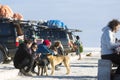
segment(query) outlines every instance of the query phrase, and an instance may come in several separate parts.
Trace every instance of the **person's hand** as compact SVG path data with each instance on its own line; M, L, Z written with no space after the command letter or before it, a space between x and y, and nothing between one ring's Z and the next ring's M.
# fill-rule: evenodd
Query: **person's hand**
M39 53L38 56L39 58L41 55L41 53Z
M115 49L118 55L120 54L120 46Z
M41 55L41 53L37 54L36 53L35 59L39 58Z
M78 49L78 48L75 44L74 47L75 50Z
M120 43L120 40L118 40L118 43Z

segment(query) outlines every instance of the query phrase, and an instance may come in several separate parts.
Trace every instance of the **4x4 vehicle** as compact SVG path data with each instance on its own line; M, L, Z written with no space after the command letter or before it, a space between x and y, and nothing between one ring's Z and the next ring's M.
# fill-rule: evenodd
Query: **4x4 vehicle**
M51 40L52 44L53 43L57 40L61 41L61 42L66 53L70 52L74 50L73 44L75 40L75 36L74 32L81 32L81 30L75 29L69 29L66 24L65 25L62 21L58 20L46 20L48 21L43 21L38 23L38 24L40 27L41 28L37 27L37 31L38 30L36 35L41 39L47 39Z
M15 28L13 23L2 23L1 21L0 26L0 63L1 63L8 59L10 55L12 58L14 53L15 53L16 49L16 43L15 45L16 41L17 33L16 32L16 28Z
M75 38L75 36L71 30L60 28L39 28L37 32L36 31L37 34L36 35L41 39L49 39L53 44L55 40L56 42L57 40L61 41L61 42L63 45L64 49L66 53L70 52L74 49L72 49L73 47L72 42L76 41L75 40L74 36Z
M33 27L28 25L27 23L27 26L25 22L25 24L21 24L21 23L15 21L11 21L8 19L0 19L0 63L3 63L7 61L11 58L13 58L17 49L18 45L16 44L17 42L17 38L20 34L20 31L22 31L22 33L26 36L23 38L31 38L32 35L28 34L32 32L31 28ZM26 35L27 33L27 37Z

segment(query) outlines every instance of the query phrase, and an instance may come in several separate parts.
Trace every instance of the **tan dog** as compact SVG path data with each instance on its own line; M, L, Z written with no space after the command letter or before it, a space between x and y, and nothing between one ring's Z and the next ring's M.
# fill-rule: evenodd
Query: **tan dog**
M51 75L53 75L54 74L55 66L63 62L65 67L66 67L67 71L66 75L67 74L71 73L70 72L70 60L69 56L65 56L61 55L59 56L47 55L48 58L50 62L52 68Z

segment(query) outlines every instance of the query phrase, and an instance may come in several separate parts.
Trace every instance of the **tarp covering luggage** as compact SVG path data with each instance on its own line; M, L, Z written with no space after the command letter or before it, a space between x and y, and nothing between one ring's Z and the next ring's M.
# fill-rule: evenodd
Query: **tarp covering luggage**
M67 29L67 27L62 21L58 20L48 20L47 22L47 26L50 28L60 28Z

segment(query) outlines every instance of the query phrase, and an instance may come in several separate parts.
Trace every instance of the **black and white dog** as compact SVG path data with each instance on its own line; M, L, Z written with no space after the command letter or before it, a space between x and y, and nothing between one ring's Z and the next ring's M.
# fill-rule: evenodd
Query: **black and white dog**
M49 61L48 60L47 57L41 58L39 57L35 60L36 61L36 66L38 66L38 73L37 73L38 76L40 74L40 71L41 71L41 76L43 76L43 74L45 74L46 73L46 77L49 74L47 72ZM40 70L41 69L41 70Z

